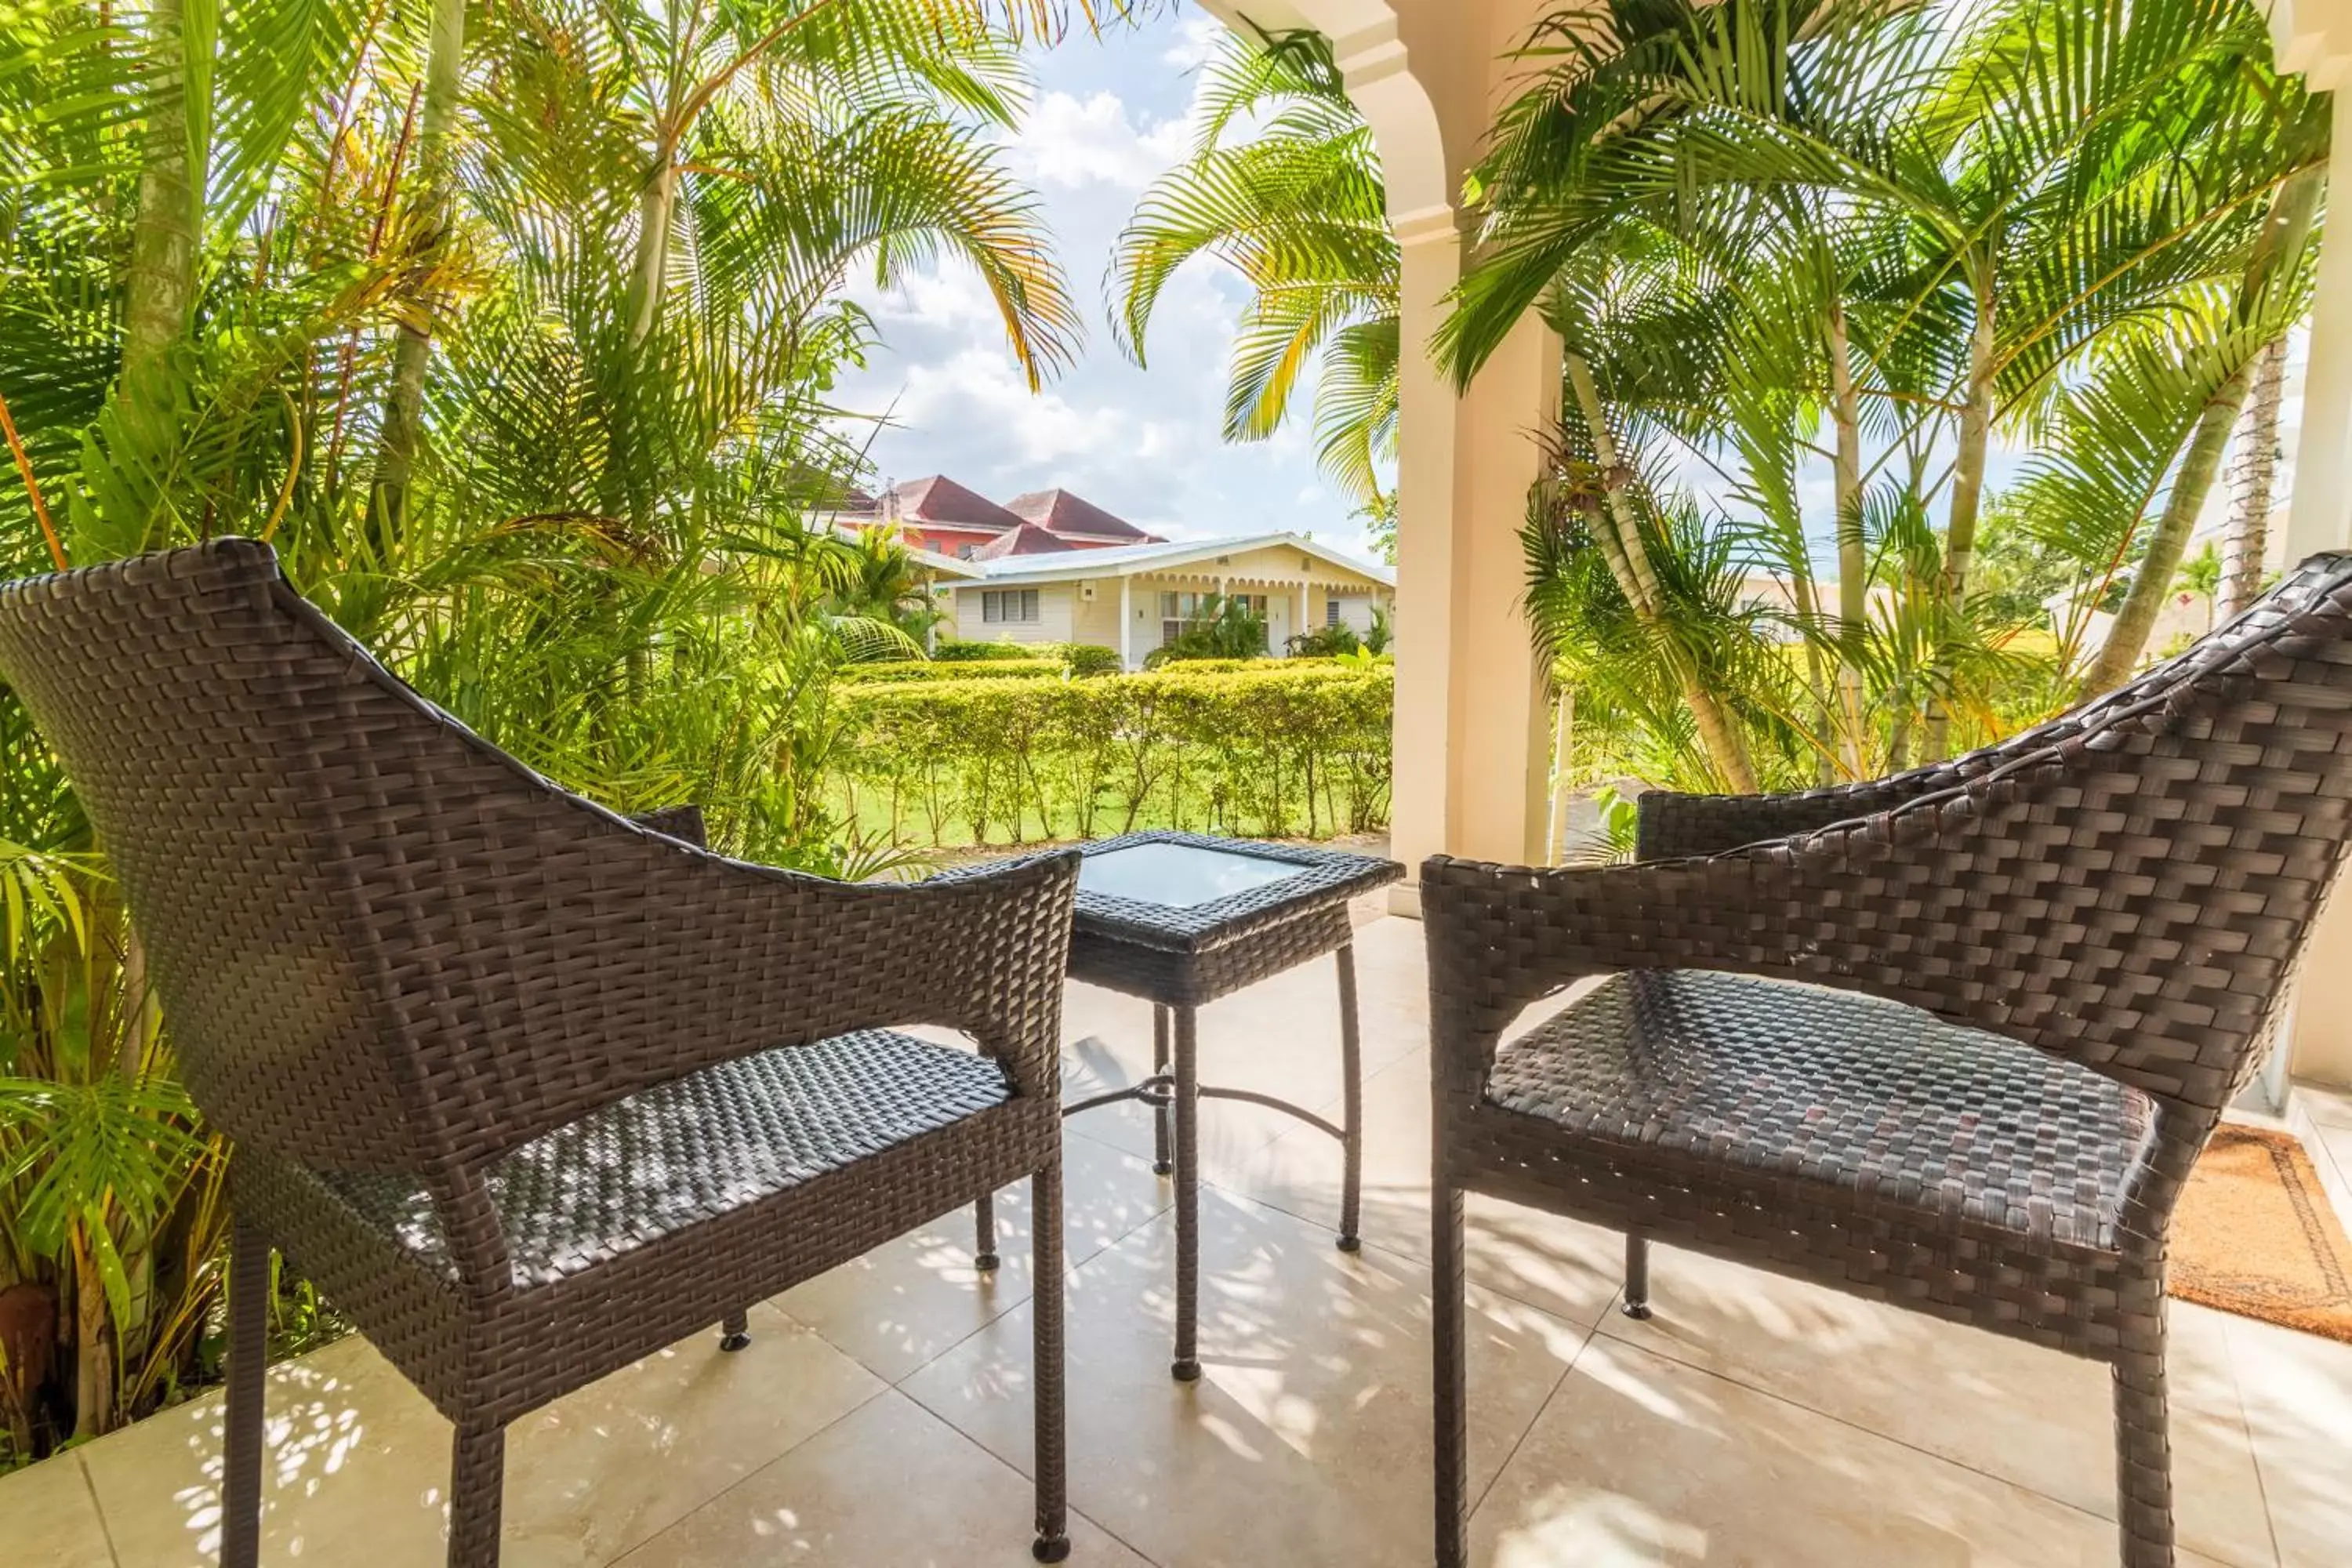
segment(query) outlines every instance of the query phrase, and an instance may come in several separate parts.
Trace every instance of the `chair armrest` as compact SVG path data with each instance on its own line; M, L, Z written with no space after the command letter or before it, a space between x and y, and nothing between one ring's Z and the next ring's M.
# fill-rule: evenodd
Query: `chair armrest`
M1775 795L1720 795L1647 790L1637 797L1636 857L1644 861L1712 855L1754 843L1813 832L1831 825L1892 809L1918 798L1958 787L1968 775L1952 763L1845 785Z
M730 860L566 802L564 839L543 838L520 886L478 890L465 950L413 956L403 986L425 1080L456 1161L477 1170L520 1144L643 1089L733 1058L865 1028L924 1024L961 1030L1003 1064L1020 1095L1057 1101L1061 1003L1078 861L1075 852L1041 856L949 879L901 884L852 884Z

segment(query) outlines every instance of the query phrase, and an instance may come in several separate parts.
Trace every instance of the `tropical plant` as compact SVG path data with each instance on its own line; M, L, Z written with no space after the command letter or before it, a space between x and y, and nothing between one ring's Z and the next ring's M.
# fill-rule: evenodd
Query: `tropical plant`
M1321 627L1290 637L1285 644L1290 657L1336 658L1361 651L1362 641L1352 627L1340 624Z
M1393 456L1398 414L1398 249L1387 218L1382 174L1370 130L1349 98L1327 38L1303 31L1225 37L1201 94L1193 150L1140 198L1117 246L1108 288L1118 301L1113 322L1122 346L1142 365L1151 317L1169 281L1191 258L1210 254L1237 272L1252 289L1233 348L1224 418L1227 440L1264 440L1283 425L1303 376L1316 370L1315 425L1322 469L1364 507L1393 519L1380 474Z
M1268 652L1269 623L1252 609L1246 598L1211 594L1202 596L1176 635L1145 656L1146 668L1189 660L1244 660L1265 657Z
M1002 305L1013 353L1039 378L1068 358L1077 327L1029 195L1006 175L997 138L1026 97L1004 24L1051 30L1065 16L1046 0L854 0L622 11L570 0L391 8L352 0L34 0L0 16L0 426L19 482L0 497L0 570L13 577L236 531L271 540L293 582L421 689L536 767L623 810L698 800L727 849L844 876L890 870L906 852L841 817L828 784L844 731L833 672L876 651L916 652L856 548L805 520L857 469L826 394L874 329L844 298L851 270L953 255L979 270ZM226 1151L180 1092L142 951L69 786L12 697L0 693L0 900L10 915L0 1011L0 1465L111 1427L213 1370ZM332 1308L290 1278L279 1291L282 1338L334 1331Z
M1696 785L1750 788L1801 753L1816 778L1863 776L1994 731L2069 695L2076 673L2095 689L2139 655L2150 598L2167 591L2256 355L2303 309L2323 140L2312 100L2271 70L2263 18L2241 0L2169 0L2126 7L2080 0L1888 7L1864 0L1622 0L1601 26L1582 9L1541 23L1521 51L1536 74L1502 114L1476 177L1480 247L1441 340L1446 361L1465 379L1528 309L1542 309L1567 343L1566 420L1556 481L1583 521L1568 533L1540 507L1529 550L1538 574L1573 564L1540 533L1600 552L1612 593L1552 595L1559 605L1622 605L1640 639L1618 645L1664 673L1612 679L1617 700L1643 693L1661 755L1681 755ZM1985 477L1996 430L2036 447L2009 501L2035 546L2068 561L2079 593L2053 647L2030 626L1990 618L1976 596ZM1815 460L1829 468L1834 588L1819 575L1800 470ZM1664 559L1689 549L1773 584L1762 595ZM2085 670L2082 631L2120 582L2116 631ZM1709 474L1710 509L1677 499L1687 472ZM1574 616L1538 634L1554 645L1593 633Z

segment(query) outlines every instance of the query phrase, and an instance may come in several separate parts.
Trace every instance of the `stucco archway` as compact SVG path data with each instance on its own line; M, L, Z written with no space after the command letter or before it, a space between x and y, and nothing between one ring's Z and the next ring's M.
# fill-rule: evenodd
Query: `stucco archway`
M1525 0L1202 0L1213 15L1269 31L1309 26L1329 37L1350 94L1370 122L1381 154L1391 222L1402 247L1401 310L1407 352L1401 392L1398 593L1399 646L1392 846L1410 868L1432 852L1517 862L1540 858L1547 765L1542 683L1519 607L1522 562L1517 536L1528 488L1539 472L1540 436L1557 418L1559 346L1538 322L1526 323L1460 396L1419 351L1435 330L1463 264L1458 195L1504 85L1503 53L1549 7ZM1412 881L1397 896L1401 911L1418 910Z

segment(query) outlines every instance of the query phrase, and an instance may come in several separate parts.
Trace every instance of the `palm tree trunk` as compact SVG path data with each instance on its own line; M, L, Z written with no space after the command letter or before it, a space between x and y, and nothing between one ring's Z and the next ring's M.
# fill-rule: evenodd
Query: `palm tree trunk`
M1604 538L1603 550L1620 587L1644 623L1655 625L1663 621L1663 595L1620 478L1618 458L1588 363L1579 354L1565 355L1565 366L1593 443L1595 455L1604 476L1605 517L1595 532ZM1727 786L1736 793L1755 794L1759 786L1741 736L1714 693L1703 685L1686 656L1677 650L1675 672L1710 762Z
M2114 689L2129 677L2139 659L2158 616L2169 595L2184 552L2249 392L2250 367L2242 364L2216 389L2195 425L2170 492L2128 592L2082 687L2084 699Z
M1841 656L1837 679L1840 763L1849 779L1860 779L1864 774L1862 679L1855 655L1868 613L1867 552L1864 529L1860 439L1860 403L1852 371L1847 324L1841 304L1833 302L1828 319L1828 342L1832 416L1835 431L1833 466L1834 528L1839 573L1839 638Z
M429 47L418 139L418 170L422 179L419 200L435 229L436 252L453 222L453 133L457 113L463 62L466 0L433 0ZM373 510L377 547L387 554L404 523L415 462L422 443L422 399L433 349L429 324L402 325L394 349L394 372L383 418Z
M2231 477L2232 506L2224 538L2217 616L2224 620L2242 611L2259 595L2268 546L2268 523L2273 502L2287 342L2284 333L2267 344L2256 360L2247 405L2235 436Z
M2095 696L2121 684L2137 666L2163 601L2169 592L2191 531L2219 468L2231 432L2246 403L2256 351L2221 384L2199 417L2160 518L2121 609L2082 687L2083 697ZM2326 164L2315 164L2298 171L2280 185L2240 287L2235 319L2244 324L2258 320L2274 281L2294 276L2308 239L2326 178Z
M208 92L200 90L190 62L200 52L209 61L210 37L188 37L183 0L151 0L147 14L151 63L136 217L132 227L126 288L118 399L125 408L143 416L161 416L171 395L170 353L188 330L194 300L202 208L200 171L208 142Z
M115 1345L103 1281L92 1244L77 1221L70 1246L74 1268L75 1321L75 1438L85 1439L104 1435L119 1425Z
M1971 333L1969 377L1959 426L1939 595L1941 624L1928 695L1922 762L1934 763L1946 757L1949 742L1949 710L1946 693L1951 676L1951 645L1958 631L1965 610L1989 449L1995 386L1995 301L1990 277L1980 277L1976 291L1976 315Z
M665 137L658 147L659 166L640 196L640 225L630 284L630 340L633 346L641 346L650 336L658 319L675 211L677 173L674 153Z

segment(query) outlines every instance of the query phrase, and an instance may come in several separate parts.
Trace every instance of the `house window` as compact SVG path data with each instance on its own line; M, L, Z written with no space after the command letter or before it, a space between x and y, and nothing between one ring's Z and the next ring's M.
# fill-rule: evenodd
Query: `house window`
M1038 589L991 590L982 593L982 620L989 624L1037 624L1040 619Z
M1329 627L1337 627L1342 624L1341 605L1338 596L1328 596L1326 603L1326 613L1325 626Z
M1161 622L1161 641L1163 645L1175 641L1190 622L1208 610L1218 596L1213 594L1163 592L1159 595ZM1269 598L1265 595L1233 594L1224 596L1226 604L1242 605L1263 623L1268 617Z
M973 543L966 542L958 546L957 552L957 558L963 560L969 560L973 558L976 547Z

